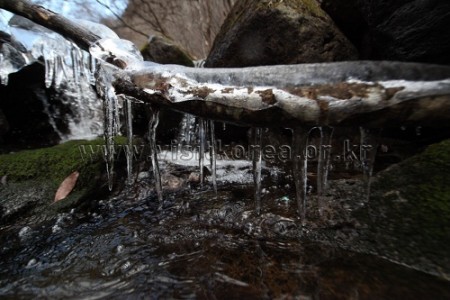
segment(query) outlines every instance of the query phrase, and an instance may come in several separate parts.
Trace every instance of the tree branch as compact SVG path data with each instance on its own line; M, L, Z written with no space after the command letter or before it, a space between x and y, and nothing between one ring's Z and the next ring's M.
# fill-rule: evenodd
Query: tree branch
M31 20L36 23L56 32L71 40L81 48L88 51L91 44L100 39L100 37L80 26L70 20L51 11L41 6L32 4L28 1L22 0L0 0L0 8L7 10L15 14L20 15Z

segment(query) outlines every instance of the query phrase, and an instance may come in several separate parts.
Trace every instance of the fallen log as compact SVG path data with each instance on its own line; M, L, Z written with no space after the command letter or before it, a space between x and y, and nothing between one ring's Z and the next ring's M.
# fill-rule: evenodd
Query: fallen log
M173 109L211 119L251 126L282 126L286 127L328 125L379 127L415 124L416 125L441 127L450 125L450 67L445 66L392 62L372 62L368 61L257 67L229 69L197 69L172 65L160 65L152 63L144 63L138 60L130 62L130 56L123 60L114 48L106 49L100 45L103 52L101 58L104 64L111 62L117 67L105 68L115 79L111 82L117 92L153 105L162 105ZM25 17L61 34L86 50L99 46L100 37L71 21L48 10L24 0L0 0L0 7Z
M416 124L431 126L450 125L450 67L409 63L359 61L332 63L255 67L235 69L196 69L178 66L142 65L124 76L120 76L114 83L117 92L132 96L145 102L163 105L181 111L216 120L245 125L270 127L275 126L294 127L300 125L314 126L319 125L342 126L357 125L377 127Z

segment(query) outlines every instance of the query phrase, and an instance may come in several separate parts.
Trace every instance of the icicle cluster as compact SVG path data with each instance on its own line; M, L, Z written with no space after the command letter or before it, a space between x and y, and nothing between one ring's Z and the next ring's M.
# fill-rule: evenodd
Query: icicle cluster
M55 126L55 131L60 134L61 140L87 138L97 136L101 133L102 127L100 103L97 99L96 93L91 87L95 80L94 75L96 62L89 53L82 51L79 47L63 38L63 37L21 17L15 16L8 23L3 25L0 30L5 31L11 35L10 42L3 43L0 49L0 76L2 84L7 85L9 74L19 71L24 67L38 61L43 61L45 68L45 88L53 88L63 95L61 99L72 113L63 116L57 115L49 109L51 105L46 97L41 97L45 111L48 115L50 124L54 124L54 119L65 117L69 127L69 136L63 136Z

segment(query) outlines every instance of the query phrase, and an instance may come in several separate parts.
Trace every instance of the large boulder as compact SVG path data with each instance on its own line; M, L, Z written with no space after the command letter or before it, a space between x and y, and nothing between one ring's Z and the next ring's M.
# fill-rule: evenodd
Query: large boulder
M331 180L327 203L332 209L327 210L325 215L328 219L328 225L317 231L312 231L308 236L313 239L361 252L374 254L413 268L445 278L450 277L450 258L448 254L448 246L450 242L450 187L448 183L450 179L449 169L450 165L450 140L445 140L439 143L429 146L422 152L404 160L380 172L373 177L369 195L366 183L362 184L359 179L351 179Z
M358 57L354 47L337 28L331 19L320 7L315 0L286 0L282 1L264 0L239 0L235 5L225 21L215 40L214 44L205 64L208 67L239 67L259 65L289 64L338 61L345 60L352 60Z
M172 41L167 38L161 36L151 35L146 45L142 48L141 52L145 60L151 61L156 63L165 64L175 64L187 66L192 67L194 66L193 59L189 54L178 45Z
M397 1L347 0L321 0L321 6L334 20L347 37L359 48L362 58L422 62L429 63L450 64L450 2L446 0L401 0Z

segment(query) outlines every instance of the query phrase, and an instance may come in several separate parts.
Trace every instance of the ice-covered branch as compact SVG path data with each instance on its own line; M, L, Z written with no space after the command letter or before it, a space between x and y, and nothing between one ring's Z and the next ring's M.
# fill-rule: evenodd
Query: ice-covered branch
M150 104L163 105L174 109L208 118L241 124L261 126L336 125L358 125L380 127L410 123L433 126L450 125L450 67L409 63L381 62L348 62L257 67L234 69L197 69L171 65L160 65L152 63L143 63L141 57L134 47L121 40L107 39L102 40L90 31L52 12L23 0L0 0L0 7L28 18L69 38L83 48L88 49L98 59L121 67L107 69L111 76L103 76L103 78L116 78L103 83L113 83L116 92L135 97Z
M33 4L31 2L24 0L0 0L0 8L4 9L18 15L22 16L58 33L71 40L84 50L88 50L91 44L101 38L100 37L83 27L62 16L51 11L41 6Z
M142 64L132 69L126 77L132 80L117 79L114 86L118 92L134 96L146 102L169 106L174 109L213 119L248 125L266 126L329 125L361 125L375 127L412 123L433 126L450 125L450 68L445 66L405 63L360 61L333 63L274 66L233 69L198 69L169 65Z

